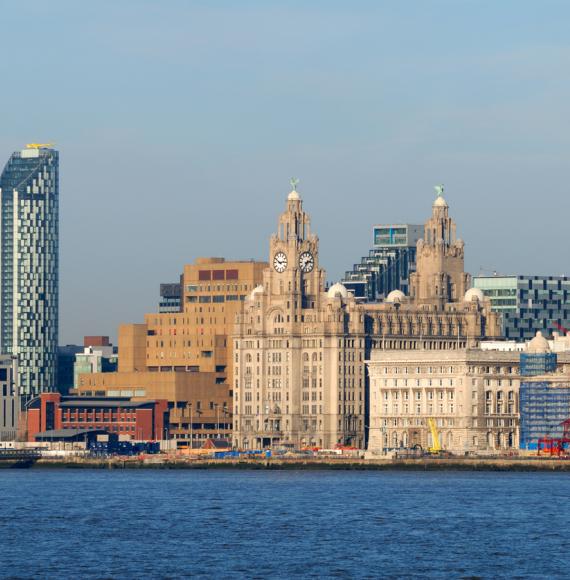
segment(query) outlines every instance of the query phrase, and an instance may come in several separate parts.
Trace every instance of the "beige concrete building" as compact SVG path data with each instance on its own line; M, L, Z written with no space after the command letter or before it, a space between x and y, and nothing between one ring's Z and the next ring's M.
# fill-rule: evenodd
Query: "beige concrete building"
M435 419L439 433L440 443L444 449L458 454L507 452L517 448L519 437L519 351L499 351L463 348L445 351L416 350L412 351L374 351L368 365L370 380L370 433L368 449L380 453L387 449L422 447L425 451L434 444L427 419Z
M146 343L144 367L151 371L214 372L220 382L232 383L232 366L228 363L232 354L232 343L229 339L234 330L235 316L246 297L262 280L262 272L267 266L266 262L245 261L227 261L223 258L198 258L194 264L185 265L183 276L183 311L179 313L145 314L145 328L137 331L144 334ZM124 349L119 339L119 352L122 357ZM142 353L141 349L135 344L134 350Z
M120 326L118 335L119 364L117 373L97 373L90 375L80 375L77 393L82 395L97 394L135 393L135 397L168 399L170 409L170 435L181 442L215 436L230 437L232 424L232 342L229 335L233 332L236 314L247 295L261 282L263 270L268 263L251 261L227 261L223 258L198 258L194 264L186 265L181 279L183 286L182 312L146 314L144 324L125 324Z

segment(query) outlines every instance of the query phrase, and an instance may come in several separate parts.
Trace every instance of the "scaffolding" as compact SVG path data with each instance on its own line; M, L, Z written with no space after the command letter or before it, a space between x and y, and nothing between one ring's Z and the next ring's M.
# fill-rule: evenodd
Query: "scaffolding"
M563 383L556 381L523 381L520 386L520 449L538 450L540 440L565 437L564 424L570 417L570 384L567 380Z
M555 371L557 366L557 356L555 353L533 354L525 353L521 353L520 358L520 374L524 376L535 376L549 373Z

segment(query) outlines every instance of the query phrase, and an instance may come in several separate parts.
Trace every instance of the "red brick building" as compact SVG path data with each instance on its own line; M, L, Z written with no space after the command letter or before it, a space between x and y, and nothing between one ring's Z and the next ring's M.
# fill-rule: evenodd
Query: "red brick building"
M127 398L89 397L65 397L58 393L43 393L29 403L27 409L27 441L35 441L36 435L49 430L70 429L104 429L110 433L126 436L134 440L154 440L167 438L169 409L167 400L133 401Z

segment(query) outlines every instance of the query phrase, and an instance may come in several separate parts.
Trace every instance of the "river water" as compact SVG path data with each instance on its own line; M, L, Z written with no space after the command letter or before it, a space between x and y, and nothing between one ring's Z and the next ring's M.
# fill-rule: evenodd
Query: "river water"
M291 471L194 470L190 471L146 470L0 470L0 578L261 578L494 577L566 577L570 575L570 475L555 473Z

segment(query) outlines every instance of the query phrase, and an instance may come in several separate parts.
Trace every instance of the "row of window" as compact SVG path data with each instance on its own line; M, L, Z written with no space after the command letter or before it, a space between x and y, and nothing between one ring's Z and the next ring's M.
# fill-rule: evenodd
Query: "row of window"
M229 302L244 301L247 295L207 295L205 296L187 296L186 301L188 303L199 303L203 304L210 303L220 303Z
M443 366L437 367L430 366L404 367L382 367L382 373L385 374L446 374L450 374L467 372L470 374L518 374L518 368L513 366L505 366L507 367L486 365L484 366L470 366L466 367Z

